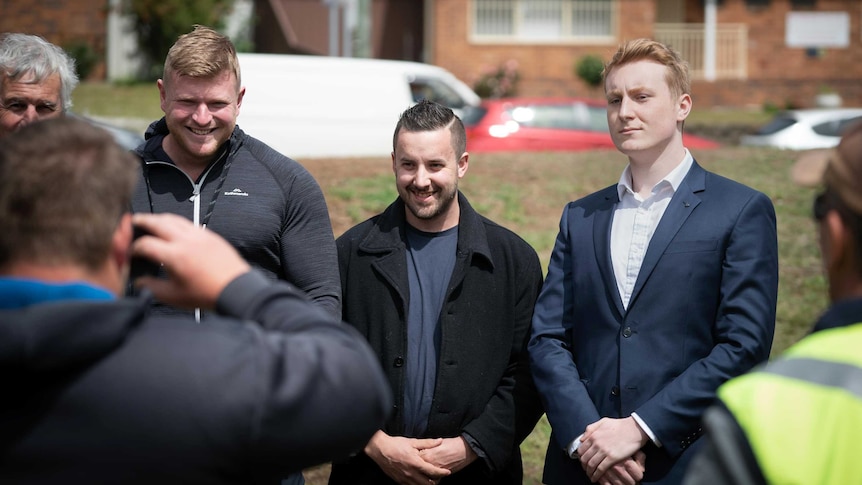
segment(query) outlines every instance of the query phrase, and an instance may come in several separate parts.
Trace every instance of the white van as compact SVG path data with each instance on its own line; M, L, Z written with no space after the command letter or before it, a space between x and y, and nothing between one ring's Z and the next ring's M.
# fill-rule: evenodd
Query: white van
M240 53L239 58L243 85L246 89L237 123L248 134L263 141L281 153L294 159L333 157L388 156L392 149L392 135L400 114L419 99L426 98L447 105L461 115L464 107L477 105L480 99L469 87L442 68L415 62L337 57Z

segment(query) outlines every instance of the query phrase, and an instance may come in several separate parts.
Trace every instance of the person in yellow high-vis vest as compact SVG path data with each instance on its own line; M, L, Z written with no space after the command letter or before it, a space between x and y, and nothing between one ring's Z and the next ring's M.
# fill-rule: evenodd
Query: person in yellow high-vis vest
M684 484L862 484L862 366L862 122L848 127L836 149L808 154L794 166L794 178L803 185L822 184L824 190L814 201L814 217L818 224L819 242L828 283L831 306L820 318L809 335L768 364L724 384L718 391L719 402L705 413L706 445L688 469Z

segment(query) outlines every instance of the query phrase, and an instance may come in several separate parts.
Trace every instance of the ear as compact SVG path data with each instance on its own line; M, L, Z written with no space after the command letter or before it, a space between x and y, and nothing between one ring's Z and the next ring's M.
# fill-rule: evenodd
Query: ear
M120 222L115 230L112 238L111 259L115 266L120 269L121 273L124 275L129 264L131 246L133 235L133 228L130 213L125 213L121 218Z
M462 178L466 174L469 165L468 161L469 157L469 152L464 152L461 156L458 162L458 168L457 172L458 174L458 178Z
M685 121L687 117L691 112L692 104L691 96L688 94L682 94L678 100L678 108L677 121L681 122Z
M244 96L246 89L245 87L241 87L238 93L237 104L237 108L238 110L241 106Z
M847 258L851 256L848 251L852 249L852 243L849 239L851 235L838 212L834 210L829 210L825 216L821 224L821 249L824 267L829 275L835 274L840 268L845 267Z
M157 79L157 85L158 89L160 98L160 107L163 112L166 113L166 104L167 106L166 98L166 94L165 87L163 79Z
M392 165L392 169L393 173L397 175L396 164L396 156L394 151L392 151L391 154Z

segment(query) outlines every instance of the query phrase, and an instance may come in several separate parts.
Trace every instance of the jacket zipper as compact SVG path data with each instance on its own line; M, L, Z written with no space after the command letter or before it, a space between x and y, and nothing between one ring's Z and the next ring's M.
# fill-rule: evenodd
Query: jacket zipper
M196 227L201 226L206 229L206 224L201 225L200 216L200 194L202 186L207 179L212 168L218 163L218 159L214 164L213 162L200 178L200 182L196 183L182 170L174 164L162 161L147 161L146 165L166 165L180 172L190 183L193 189L193 193L189 200L193 203L193 222ZM201 323L201 308L194 308L195 322Z

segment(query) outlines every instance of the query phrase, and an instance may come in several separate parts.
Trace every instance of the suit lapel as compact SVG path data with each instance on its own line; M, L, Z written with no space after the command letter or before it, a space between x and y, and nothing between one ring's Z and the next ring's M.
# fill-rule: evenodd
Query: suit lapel
M656 231L651 239L643 262L641 266L629 304L629 308L631 308L668 246L693 211L701 202L701 198L696 194L703 191L705 187L705 172L695 161L688 173L681 183L671 200L657 227Z
M606 290L612 297L619 314L624 314L625 310L618 290L610 252L610 238L612 217L619 198L616 184L607 190L603 205L597 208L593 223L593 243L596 250L597 265L600 269L602 279L605 285Z

